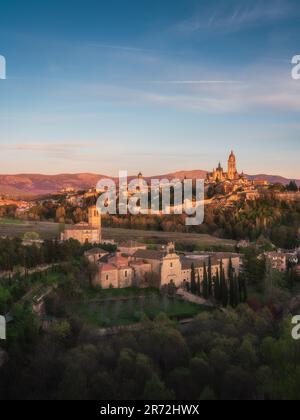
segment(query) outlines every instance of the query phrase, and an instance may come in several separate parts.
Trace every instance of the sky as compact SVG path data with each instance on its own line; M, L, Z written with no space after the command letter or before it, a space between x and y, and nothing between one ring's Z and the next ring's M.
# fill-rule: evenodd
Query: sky
M273 174L300 179L299 159L300 145L300 80L291 79L292 57L300 53L300 0L155 0L72 0L33 1L2 0L0 6L0 55L5 56L7 80L0 80L0 174L33 173L66 173L89 172L116 176L119 170L126 170L132 174L158 175L179 170L212 169L220 160L225 167L231 148L236 152L239 170L249 174Z

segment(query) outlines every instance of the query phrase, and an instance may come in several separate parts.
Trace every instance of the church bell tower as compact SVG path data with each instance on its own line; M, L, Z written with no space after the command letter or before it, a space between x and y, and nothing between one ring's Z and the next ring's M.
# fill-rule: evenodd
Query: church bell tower
M232 151L229 157L228 162L228 179L231 180L231 181L236 179L237 175L236 157L235 156L233 151Z
M88 212L89 226L95 229L98 229L99 237L99 243L100 243L102 238L101 237L101 215L98 210L96 206L92 206L91 208L90 206Z

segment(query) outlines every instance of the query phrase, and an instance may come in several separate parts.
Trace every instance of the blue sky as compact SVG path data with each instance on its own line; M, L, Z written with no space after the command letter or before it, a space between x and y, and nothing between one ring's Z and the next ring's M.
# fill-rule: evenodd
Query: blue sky
M300 0L214 0L209 2L197 0L125 0L21 1L1 1L0 20L0 54L7 59L7 80L0 80L0 173L33 173L92 172L116 175L119 169L127 169L131 174L141 171L148 175L188 169L211 169L221 160L224 164L231 149L235 149L239 162L239 169L249 173L272 173L300 179L298 158L300 150L300 82L291 78L291 58L300 52Z

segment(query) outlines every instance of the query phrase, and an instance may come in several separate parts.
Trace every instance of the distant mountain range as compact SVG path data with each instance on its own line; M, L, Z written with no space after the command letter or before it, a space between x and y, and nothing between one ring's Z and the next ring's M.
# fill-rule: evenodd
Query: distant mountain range
M78 174L66 174L52 175L30 174L6 175L0 175L0 194L13 196L16 197L24 197L56 193L68 188L72 188L76 190L83 190L95 187L98 181L102 178L108 178L105 175L84 173ZM185 179L183 178L192 179L201 179L206 177L207 171L201 170L195 170L191 171L182 171L161 175L155 176L152 178L160 179L165 178L170 179L174 178ZM287 184L292 180L279 176L261 174L257 175L248 175L249 179L263 179L273 183ZM296 180L298 186L300 186L300 180ZM151 177L145 177L145 179L149 179Z

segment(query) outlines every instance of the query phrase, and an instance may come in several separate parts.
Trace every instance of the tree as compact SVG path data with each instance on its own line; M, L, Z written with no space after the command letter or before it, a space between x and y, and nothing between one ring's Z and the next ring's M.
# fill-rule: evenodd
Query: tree
M196 284L196 280L195 267L193 263L191 266L191 293L196 294L197 285Z
M220 302L221 298L221 292L220 279L219 270L217 270L217 271L214 284L214 296L217 302Z
M200 401L216 401L217 399L217 398L212 388L211 388L207 386L203 391L200 396Z
M24 240L26 241L26 240L30 241L31 240L38 240L40 239L40 235L36 232L26 232L23 237Z
M211 257L209 257L208 270L208 293L209 297L212 297L213 295L213 288L212 271L212 264Z
M205 261L203 264L203 297L206 299L208 299L209 296L208 279L207 271Z
M228 303L228 287L224 269L223 262L221 259L220 266L220 301L224 307L227 307Z
M5 315L8 309L9 302L10 304L12 300L12 297L8 289L5 288L0 286L0 315Z
M197 295L200 296L201 294L201 283L199 273L197 275Z
M56 211L56 221L60 223L64 223L65 221L66 211L64 207L58 207Z
M295 181L290 181L290 182L287 186L287 191L294 192L298 192L298 187Z
M166 386L158 376L157 374L153 374L152 378L146 382L144 390L144 399L147 400L173 400L174 398L174 394L169 390L168 390Z

